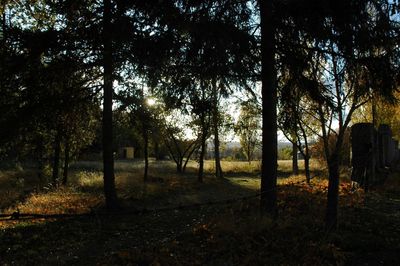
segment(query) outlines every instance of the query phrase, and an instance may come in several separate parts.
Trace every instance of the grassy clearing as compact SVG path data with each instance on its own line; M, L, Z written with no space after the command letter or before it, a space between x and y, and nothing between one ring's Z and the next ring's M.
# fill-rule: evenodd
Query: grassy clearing
M205 167L206 177L204 184L199 184L196 179L197 168L197 162L189 162L186 174L177 174L174 163L169 161L151 161L149 172L151 182L143 183L143 161L117 161L115 167L116 187L124 205L129 208L152 208L184 205L235 198L255 194L259 191L260 185L259 173L260 169L260 162L239 162L223 161L222 166L225 172L226 179L218 180L213 177L214 165L213 161L206 161ZM69 184L67 187L58 189L47 187L34 178L35 173L27 171L9 171L0 173L2 213L11 213L17 210L23 213L51 214L82 213L98 208L103 202L103 181L102 166L100 162L85 161L71 164ZM288 179L291 169L291 161L279 161L279 170L283 178L279 179L279 184L285 184L293 182L304 182L304 176L292 177Z

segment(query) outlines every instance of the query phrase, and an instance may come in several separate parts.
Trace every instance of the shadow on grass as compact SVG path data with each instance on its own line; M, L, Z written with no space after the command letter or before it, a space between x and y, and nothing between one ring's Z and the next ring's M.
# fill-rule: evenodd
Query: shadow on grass
M0 256L4 264L111 265L148 265L155 264L168 265L251 264L258 265L275 264L340 265L380 264L399 265L400 259L396 256L399 249L400 232L397 227L400 222L400 218L397 214L398 201L391 201L392 205L383 204L387 199L377 192L371 193L366 206L363 202L353 205L348 204L361 195L347 193L342 195L339 230L327 235L323 228L323 219L325 200L324 188L315 183L313 188L305 186L288 184L279 186L279 217L277 221L260 217L258 207L259 198L240 200L236 203L230 204L197 206L185 209L179 208L163 211L150 211L140 215L121 215L117 213L86 217L34 223L16 222L15 227L1 231ZM164 206L167 200L176 197L171 203L181 202L188 204L192 202L233 198L241 195L254 194L254 190L245 188L226 179L221 180L208 178L204 184L196 183L193 178L181 179L173 178L162 184L151 184L162 188L156 193L149 193L149 197L155 197L156 201L139 201L136 206L127 204L132 208L152 203L154 207Z
M398 265L400 259L394 255L400 250L400 232L397 227L400 222L398 214L399 204L397 198L384 205L385 198L379 193L370 197L367 205L358 201L357 194L347 193L341 200L339 231L327 235L323 228L326 188L315 183L313 187L304 186L300 184L288 184L279 186L278 195L279 217L276 223L269 218L260 218L258 197L244 200L239 198L257 194L258 187L245 187L246 179L257 181L257 177L244 171L235 176L241 182L233 182L228 174L226 179L217 179L207 173L204 183L198 183L196 177L197 169L190 165L185 175L175 174L174 165L169 162L162 166L149 168L151 176L163 178L163 182L152 182L144 184L142 180L142 172L126 166L124 171L119 172L118 191L126 210L135 210L145 208L149 211L139 214L104 213L97 215L55 220L7 221L9 227L0 231L0 256L2 264L83 265L149 265L153 264L170 265L217 265L226 264L235 265L248 264L261 265L278 264L291 265L298 264L315 265L344 264L355 265L364 263ZM228 200L238 198L236 203L210 205L201 203ZM162 211L150 211L150 209L177 207ZM89 192L98 195L102 190L94 190ZM188 205L194 205L189 208L181 208Z

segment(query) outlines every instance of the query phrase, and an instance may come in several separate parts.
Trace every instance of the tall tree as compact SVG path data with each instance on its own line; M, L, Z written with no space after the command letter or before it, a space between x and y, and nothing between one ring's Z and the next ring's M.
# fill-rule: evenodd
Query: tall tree
M167 100L168 105L184 109L194 113L199 122L195 126L212 126L211 131L209 128L197 131L203 135L203 143L209 135L214 134L217 165L219 160L218 152L219 140L218 105L216 99L227 96L237 84L245 84L248 78L254 78L255 66L254 52L256 45L256 39L249 34L250 28L249 24L250 10L246 0L233 3L229 1L222 1L184 2L181 8L181 21L185 21L186 25L183 29L179 24L169 30L175 32L178 40L172 49L174 55L163 65L158 64L152 72L158 75L155 79L160 92ZM216 166L217 175L223 172L221 167Z
M261 209L274 216L278 215L277 214L277 152L277 94L275 56L275 32L274 5L272 0L259 0L261 35L261 61L262 69L261 73L262 89L262 165L261 188Z
M235 131L239 136L241 147L249 165L254 158L254 154L256 147L260 145L260 140L261 118L260 120L261 111L258 105L254 99L250 99L241 103L240 113L238 119L238 121L235 126Z
M325 156L328 165L329 179L327 202L326 221L327 228L335 228L337 224L339 176L339 165L344 136L354 111L362 105L371 94L370 90L390 98L393 91L396 87L396 78L399 72L396 60L398 47L395 43L398 35L398 22L391 20L388 14L391 5L383 1L339 1L334 4L328 1L309 2L313 7L303 14L299 13L300 4L293 1L287 3L279 2L280 17L284 18L281 22L282 32L291 33L294 38L289 38L284 34L280 35L281 47L287 49L279 52L280 60L286 57L287 61L280 61L291 66L294 71L301 89L305 90L313 101L314 113L318 118L325 145ZM295 45L290 45L300 51L301 57L295 56L299 53L292 53L289 44L292 39L296 40ZM329 139L332 133L336 135L334 149L329 149ZM335 120L338 124L337 129L333 125ZM299 60L289 60L294 58Z
M103 160L104 182L104 190L107 209L114 209L118 207L118 203L115 185L114 167L113 148L112 139L113 141L113 131L112 133L113 125L112 119L113 97L113 80L114 82L113 74L114 70L113 65L113 36L112 32L113 28L111 24L112 16L112 5L111 0L103 0L103 72L103 87L103 131L102 129L103 136Z

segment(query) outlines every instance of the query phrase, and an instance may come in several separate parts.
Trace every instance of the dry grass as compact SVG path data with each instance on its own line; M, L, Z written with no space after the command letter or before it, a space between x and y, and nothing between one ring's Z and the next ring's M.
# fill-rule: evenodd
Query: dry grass
M244 161L221 161L221 166L224 172L228 174L239 173L244 173L253 174L260 173L261 167L261 162L259 161L253 161L249 163ZM205 170L209 173L214 173L215 169L215 165L214 161L210 160L207 160Z
M129 204L145 206L180 205L229 198L257 193L260 187L260 161L249 162L242 162L222 161L222 166L227 178L223 180L213 178L214 161L206 160L205 165L206 176L204 184L199 184L196 179L197 162L192 161L188 164L187 173L183 175L176 173L174 163L167 161L151 161L149 172L149 178L151 182L143 183L143 161L116 161L115 168L116 187L121 198L129 201ZM32 173L17 171L0 172L0 182L1 188L0 199L2 203L3 213L9 213L18 209L24 213L60 214L67 213L81 213L86 212L103 202L103 175L101 170L102 166L100 162L79 162L72 165L70 173L69 187L52 188L45 190L41 189L37 190L33 183ZM288 174L283 178L278 180L278 184L284 185L304 182L304 176L290 176L291 166L291 161L279 161L279 172ZM312 163L312 167L316 170L317 164Z
M76 214L85 213L89 211L94 207L102 203L104 199L102 195L97 195L81 192L69 187L64 188L60 187L61 188L45 193L32 193L27 197L25 202L21 203L16 206L20 211L22 213L54 214ZM12 212L14 208L10 209L6 209L5 212L8 213Z
M259 214L259 198L255 197L229 204L204 206L182 210L175 208L167 212L147 212L142 215L120 216L108 216L83 219L38 220L33 221L15 220L0 221L0 228L13 230L0 230L1 235L0 256L8 264L42 264L53 265L62 261L58 255L63 254L66 264L74 264L70 257L88 258L95 253L88 265L135 265L139 264L160 265L251 265L344 265L359 265L367 263L376 256L388 265L398 265L385 258L398 258L398 228L399 176L393 176L386 185L394 191L389 199L376 194L369 194L368 204L362 191L351 192L350 183L345 181L340 183L340 224L338 233L327 236L323 226L323 220L326 203L327 179L315 167L311 186L304 183L304 176L286 176L278 180L279 186L278 193L279 223ZM116 162L116 183L119 195L127 207L137 208L187 205L193 203L230 199L258 193L260 185L259 165L240 162L222 162L227 174L225 179L215 179L212 174L212 162L207 160L206 165L208 173L203 184L197 182L195 173L196 162L192 162L186 175L176 175L174 166L171 162L152 163L150 167L151 182L144 183L139 162ZM69 186L29 193L19 204L5 210L12 213L17 206L22 213L65 214L87 212L103 203L102 189L103 183L100 163L84 163L73 166ZM18 187L16 179L12 172L0 172L1 189ZM280 174L290 172L291 166L290 161L279 161ZM23 181L19 186L20 190L26 188L27 182ZM49 257L53 257L52 263L42 263ZM377 254L376 246L384 247ZM360 264L357 256L365 257ZM59 253L55 252L54 246L60 248ZM376 265L377 259L369 263ZM144 261L143 254L147 254Z

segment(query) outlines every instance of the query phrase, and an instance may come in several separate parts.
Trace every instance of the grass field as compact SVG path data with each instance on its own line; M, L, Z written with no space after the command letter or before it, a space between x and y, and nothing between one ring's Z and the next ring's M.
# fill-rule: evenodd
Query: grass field
M221 180L216 180L214 176L214 165L212 161L206 161L205 166L206 177L204 184L198 184L196 177L197 173L197 162L189 162L186 172L182 175L176 172L174 163L170 161L160 161L150 160L149 178L151 182L144 184L143 179L143 161L128 161L116 161L115 168L116 187L121 198L130 199L128 203L136 203L147 207L151 205L155 206L177 204L187 204L213 200L217 200L258 193L260 186L260 161L255 161L250 163L244 162L222 161L222 167L226 176L221 185ZM4 213L12 212L19 208L21 212L58 213L84 212L101 204L103 197L102 193L103 185L102 163L94 161L82 161L71 164L68 187L54 191L49 185L38 179L32 170L11 170L0 172L0 209ZM305 181L302 175L295 177L291 175L291 161L279 161L279 183L285 183L287 178L291 176L291 183L295 179L299 181ZM312 167L314 173L321 174L317 169L318 165L313 162ZM224 188L223 194L218 190Z
M398 265L400 261L397 255L400 250L399 210L400 204L400 175L393 173L384 185L367 194L360 190L353 192L344 171L340 191L340 206L339 229L328 234L324 228L324 214L327 183L325 171L316 163L312 162L312 187L306 184L303 175L291 176L291 161L279 161L278 199L279 215L277 222L259 214L259 198L255 196L260 190L260 162L222 162L226 178L218 179L213 176L213 163L207 160L205 182L201 184L196 181L196 163L191 161L185 174L176 174L174 163L166 161L150 161L150 182L143 183L143 163L139 161L117 161L115 170L117 189L124 210L117 213L107 213L103 208L102 179L101 164L97 162L78 162L71 165L69 186L55 188L40 182L32 170L0 171L1 208L3 213L11 213L18 210L22 213L84 215L59 218L52 217L11 219L4 217L0 220L0 265L231 265L356 265L375 264Z

